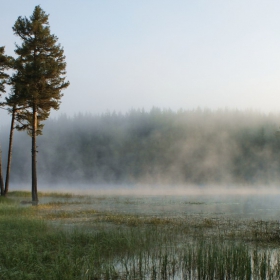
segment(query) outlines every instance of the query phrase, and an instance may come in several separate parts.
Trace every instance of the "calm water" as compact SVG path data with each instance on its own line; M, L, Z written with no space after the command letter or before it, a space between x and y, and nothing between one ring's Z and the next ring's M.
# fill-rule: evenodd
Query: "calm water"
M47 203L51 201L59 201L80 202L66 207L87 208L91 208L100 211L108 211L126 214L133 214L172 217L199 216L206 217L217 217L245 219L280 220L280 189L274 188L262 188L257 190L254 188L202 188L182 188L171 187L167 188L140 186L131 188L116 186L88 186L83 185L75 186L50 186L42 185L38 190L53 192L65 192L84 195L82 197L65 199L66 198L59 198L39 197L40 203ZM24 189L21 185L16 189Z

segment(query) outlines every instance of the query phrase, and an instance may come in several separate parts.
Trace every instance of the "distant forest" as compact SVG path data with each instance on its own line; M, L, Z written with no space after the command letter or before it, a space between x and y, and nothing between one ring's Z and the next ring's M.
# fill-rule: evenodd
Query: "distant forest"
M201 109L177 112L154 108L150 111L133 110L126 114L109 113L101 115L79 114L73 117L63 116L46 121L43 135L38 138L38 171L39 183L74 183L78 182L89 183L134 183L179 184L274 184L280 181L280 138L278 129L280 124L280 114L264 114L256 111L220 110L214 111ZM29 182L31 176L30 172L31 156L31 141L25 132L15 132L11 176L11 182ZM0 139L2 144L4 171L7 151L9 126L2 125Z

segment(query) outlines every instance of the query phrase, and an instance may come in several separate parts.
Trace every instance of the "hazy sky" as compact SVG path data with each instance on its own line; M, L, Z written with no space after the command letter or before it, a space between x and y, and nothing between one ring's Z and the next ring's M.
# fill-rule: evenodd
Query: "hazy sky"
M18 39L13 34L12 27L18 16L30 16L38 3L50 15L49 20L52 33L58 36L59 42L64 47L67 64L67 77L72 85L65 91L59 113L73 114L80 112L102 113L107 111L126 112L133 108L143 108L147 110L154 107L177 109L209 108L213 109L220 108L257 109L265 112L280 111L280 0L270 0L153 0L66 0L36 0L1 0L1 11L0 46L5 45L7 54L14 55L14 44ZM0 110L0 118L3 118L3 110Z

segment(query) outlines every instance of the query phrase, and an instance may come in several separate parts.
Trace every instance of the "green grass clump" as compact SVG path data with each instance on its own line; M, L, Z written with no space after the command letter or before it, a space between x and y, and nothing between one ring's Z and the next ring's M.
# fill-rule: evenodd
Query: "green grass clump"
M36 216L37 207L20 207L16 204L8 205L0 205L0 247L1 279L102 279L103 275L108 275L112 273L109 263L115 258L125 254L133 254L137 251L151 245L154 241L154 235L150 234L146 234L139 236L139 230L126 230L100 231L92 233L82 231L78 229L68 232L59 228L54 228Z
M0 196L0 205L3 204L14 204L15 202L15 201L6 197L2 196Z
M157 226L158 225L165 225L176 224L175 220L172 223L171 219L165 218L153 217L149 217L133 215L120 214L106 213L102 213L100 212L98 217L96 217L95 221L101 222L112 223L118 225L136 226L153 225Z
M13 221L7 220L0 220L0 227L6 229L0 231L1 236L0 245L1 279L104 279L105 275L109 275L109 280L112 273L109 265L117 255L119 257L124 254L133 254L135 250L145 247L148 244L135 239L136 232L126 232L118 231L108 232L102 231L95 233L88 233L76 231L69 233L63 231L51 229L42 221L19 219L13 219Z
M45 197L62 198L70 198L77 197L79 196L70 193L66 193L50 192L38 192L38 196L41 197ZM10 191L8 194L8 196L17 197L31 197L31 195L30 191Z
M31 195L30 191L10 191L8 194L8 196L17 197L31 197Z

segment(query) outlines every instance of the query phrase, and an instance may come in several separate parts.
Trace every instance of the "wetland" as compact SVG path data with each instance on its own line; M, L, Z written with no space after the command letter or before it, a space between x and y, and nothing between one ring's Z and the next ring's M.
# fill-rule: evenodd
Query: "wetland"
M31 206L28 192L22 191L11 192L8 198L0 197L0 232L1 236L0 269L1 279L65 279L280 279L280 236L279 223L280 207L279 203L280 195L275 189L268 192L243 193L207 192L203 193L187 192L175 195L171 192L149 195L138 192L108 191L83 194L47 192L39 193L40 202L39 206Z

